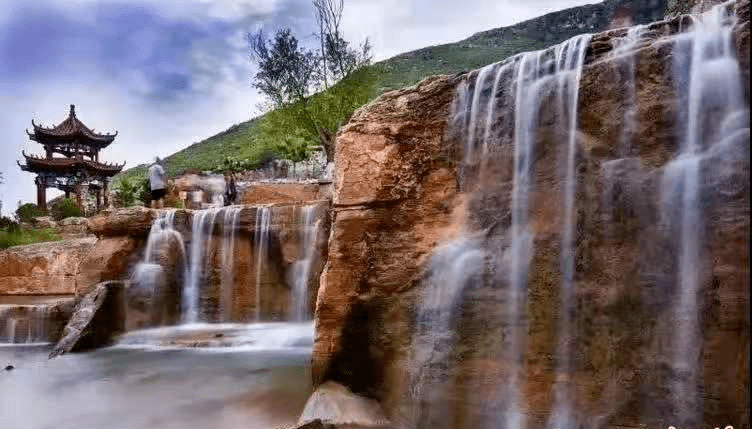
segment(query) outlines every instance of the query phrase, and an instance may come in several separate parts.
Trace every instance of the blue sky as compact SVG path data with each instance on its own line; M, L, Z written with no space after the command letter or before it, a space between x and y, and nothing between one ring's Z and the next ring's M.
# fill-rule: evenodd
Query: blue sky
M19 202L36 202L32 174L22 172L16 164L22 149L29 153L40 153L39 145L29 141L24 131L31 128L31 120L50 126L65 120L70 104L75 104L78 118L99 132L120 132L114 143L100 155L107 161L127 163L126 168L172 153L258 114L261 97L248 85L254 70L248 59L245 33L262 27L269 33L288 25L303 42L315 46L313 12L310 0L189 0L175 1L157 0L123 1L99 0L35 1L5 0L0 3L0 101L3 107L0 124L2 130L0 168L5 181L0 187L3 214L13 213ZM343 23L344 36L357 44L369 36L377 60L420 47L459 40L479 31L511 24L552 11L596 1L590 0L531 0L523 3L513 0L430 1L426 0L346 0ZM56 195L51 188L47 196Z

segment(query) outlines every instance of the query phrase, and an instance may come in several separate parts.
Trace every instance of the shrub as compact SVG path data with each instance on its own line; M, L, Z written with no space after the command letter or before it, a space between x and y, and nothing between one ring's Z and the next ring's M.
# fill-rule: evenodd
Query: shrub
M31 203L27 203L19 206L15 213L16 219L20 222L30 222L34 217L44 216L45 213L35 204Z
M83 215L80 209L76 205L75 200L71 198L63 198L56 202L50 209L50 213L54 220L59 220L70 217L79 217Z
M132 206L139 202L140 202L148 206L150 199L150 195L147 186L147 180L145 175L140 175L128 178L119 181L113 188L113 190L117 198L124 207Z

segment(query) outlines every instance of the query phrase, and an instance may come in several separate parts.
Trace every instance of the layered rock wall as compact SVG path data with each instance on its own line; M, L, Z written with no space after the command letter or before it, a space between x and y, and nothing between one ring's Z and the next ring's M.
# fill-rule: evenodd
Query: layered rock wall
M517 366L500 354L517 328L507 320L505 288L512 205L514 103L502 89L492 130L501 142L470 163L463 148L464 132L447 128L456 87L464 81L472 93L479 71L463 76L430 78L415 87L388 93L356 113L338 135L332 230L329 241L329 259L322 275L317 303L313 369L314 382L338 381L357 393L377 398L398 427L497 427L505 399L503 382L516 371L524 374L518 406L529 428L546 426L556 405L553 386L563 382L575 387L569 398L574 420L586 427L660 427L679 423L673 397L682 376L673 369L677 301L679 234L665 223L668 210L661 195L667 166L678 154L684 131L681 116L684 102L677 91L673 35L692 24L687 16L650 25L636 47L633 66L617 50L617 42L626 35L626 28L593 35L580 81L575 149L575 261L571 369L561 374L557 346L562 309L561 236L565 217L562 208L567 152L565 131L557 128L556 98L542 100L533 164L529 220L533 240L527 286L523 359ZM704 221L700 294L696 314L701 324L699 391L703 424L748 426L749 324L749 134L745 140L728 147L741 152L709 154L700 173ZM423 350L416 346L416 332L425 328L417 314L432 280L428 261L440 245L464 236L478 242L488 261L460 292L461 306L452 310L448 328ZM734 5L739 22L732 37L749 107L749 3L741 0ZM431 366L415 384L415 355L428 353ZM422 385L434 389L426 395L415 390ZM624 89L634 81L632 94Z

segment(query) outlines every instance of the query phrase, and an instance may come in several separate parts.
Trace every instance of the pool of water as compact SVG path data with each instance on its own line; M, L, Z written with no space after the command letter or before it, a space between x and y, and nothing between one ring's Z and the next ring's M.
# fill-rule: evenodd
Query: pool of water
M67 354L51 360L46 358L52 346L48 344L16 345L0 345L0 368L10 365L16 367L11 371L0 370L0 429L175 428L278 428L295 424L311 390L309 366L313 331L312 323L268 323L256 325L195 325L191 327L165 328L129 333L114 346L86 353Z

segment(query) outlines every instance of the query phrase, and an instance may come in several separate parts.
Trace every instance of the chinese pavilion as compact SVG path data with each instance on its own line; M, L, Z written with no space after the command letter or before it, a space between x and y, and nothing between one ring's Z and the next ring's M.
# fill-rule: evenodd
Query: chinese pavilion
M77 205L83 210L83 199L90 193L96 194L97 209L102 203L107 204L107 189L110 178L120 172L125 164L113 164L99 162L99 151L112 143L117 134L98 134L86 126L76 117L75 106L71 104L69 117L58 125L51 128L47 128L37 125L32 118L33 132L26 131L30 139L39 143L44 147L45 156L28 155L22 151L26 161L25 165L18 163L22 170L37 174L35 181L37 188L37 204L40 209L46 210L46 188L51 187L59 189L65 192L67 198L72 191L76 194Z

